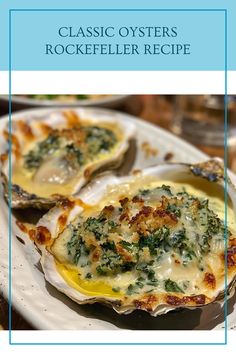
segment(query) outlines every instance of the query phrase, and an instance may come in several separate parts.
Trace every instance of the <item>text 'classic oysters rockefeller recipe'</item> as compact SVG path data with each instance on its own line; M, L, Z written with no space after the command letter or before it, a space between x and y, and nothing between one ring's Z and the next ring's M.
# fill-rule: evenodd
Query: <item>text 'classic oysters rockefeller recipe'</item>
M109 176L97 179L80 193L76 199L65 201L53 208L40 219L36 227L28 229L28 233L38 246L42 253L41 262L46 279L59 290L80 304L98 302L109 304L119 313L129 313L136 309L144 310L155 316L180 307L193 308L225 300L225 267L227 263L227 292L232 295L235 284L236 268L236 225L235 220L236 192L230 180L228 190L228 226L224 227L224 189L223 168L217 160L211 160L202 164L194 165L180 164L162 165L144 170L138 174L120 178Z
M113 117L105 117L91 118L85 114L79 115L77 111L60 111L38 116L26 115L26 120L12 120L12 127L12 204L12 208L21 208L30 206L41 208L52 206L60 197L74 195L91 177L94 172L106 167L116 166L121 163L124 154L129 146L129 141L134 133L134 124L118 120ZM8 166L9 150L2 157L2 171L6 197L8 194L8 179L9 171ZM4 134L7 142L9 138L9 131L5 130Z

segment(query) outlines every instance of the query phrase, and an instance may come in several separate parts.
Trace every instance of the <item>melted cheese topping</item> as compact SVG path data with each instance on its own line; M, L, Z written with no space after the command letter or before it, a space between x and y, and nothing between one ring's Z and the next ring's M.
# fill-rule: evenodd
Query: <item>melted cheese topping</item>
M128 183L108 188L107 193L98 205L84 210L83 214L77 217L59 236L50 248L50 252L54 255L58 271L68 284L86 295L122 298L129 298L137 299L148 294L169 294L183 296L203 295L210 299L215 297L224 284L224 257L225 243L223 230L224 210L224 192L217 184L210 183L204 180L180 181L175 183L171 181L157 181L154 177L135 178L134 183ZM233 238L236 233L236 219L230 202L228 208L228 229ZM159 231L157 244L153 244L149 234L150 229ZM177 197L180 211L172 208L166 213L167 203L176 202ZM106 235L104 240L96 220L100 220L103 226L102 230ZM205 244L204 237L206 231L212 234ZM120 217L128 210L129 221ZM187 207L180 203L182 199L191 204ZM205 224L207 214L211 223L210 226ZM172 242L172 246L165 244L165 239ZM197 222L190 221L195 217ZM119 227L114 224L119 222Z

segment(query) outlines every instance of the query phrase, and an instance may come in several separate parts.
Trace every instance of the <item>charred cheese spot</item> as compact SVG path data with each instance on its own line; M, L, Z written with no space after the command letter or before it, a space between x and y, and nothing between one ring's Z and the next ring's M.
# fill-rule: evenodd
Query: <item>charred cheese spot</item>
M120 215L119 219L121 222L125 221L129 221L129 213L126 211L124 212Z
M97 262L99 260L100 254L100 250L101 249L97 248L92 252L92 258L93 262Z
M233 238L229 240L230 247L236 246L236 238Z
M139 203L143 204L144 202L144 200L140 197L138 196L134 196L132 200L133 203Z
M63 114L67 122L68 127L73 127L78 125L79 123L80 125L80 119L78 115L77 115L75 111L64 111Z
M234 247L229 248L227 254L227 264L228 268L235 267L236 265L236 246L232 246Z
M204 305L206 302L206 296L202 294L199 295L189 296L178 297L173 295L167 295L166 298L166 303L173 306L179 306L188 304L191 305L191 304L196 305Z
M204 305L206 302L206 296L202 294L198 295L192 296L190 298L190 301L192 301L198 305Z
M3 135L4 137L7 141L11 141L12 147L12 152L18 160L20 158L21 154L21 149L18 137L17 136L13 134L9 134L9 132L5 131L3 131Z
M19 140L16 135L12 134L10 134L6 131L3 132L3 133L6 140L11 140L12 143L14 147L18 150L20 150L20 145Z
M58 224L60 232L63 230L67 222L68 216L68 214L70 213L66 212L62 214L61 214L58 219Z
M157 297L154 295L147 295L149 296L144 296L142 300L134 300L134 304L137 309L143 309L151 312L155 307L158 301Z
M84 176L87 178L90 176L92 171L91 168L87 168L84 172Z
M213 289L216 287L216 279L213 273L207 273L209 272L205 273L204 280L204 281L206 285L207 286Z
M36 230L34 229L30 229L28 230L28 234L30 238L30 239L34 241L35 240Z
M134 257L124 248L118 243L116 245L116 249L118 253L122 258L128 262L130 262L134 260Z
M125 208L128 202L129 202L129 198L125 197L125 198L119 200L119 202L122 208Z
M30 239L30 240L35 241L36 231L36 230L32 224L24 223L23 223L18 220L16 220L16 224L21 231L26 234L27 234Z
M111 217L115 209L114 206L110 205L106 206L103 208L101 213L105 216L103 217L109 217L107 218Z
M30 140L34 139L34 135L30 126L30 125L25 122L21 120L19 120L18 122L17 120L17 125L21 133L23 134L26 139L26 140Z
M167 295L166 298L166 303L170 305L177 306L178 306L183 304L183 299L179 297L171 295Z
M8 154L6 153L2 154L0 156L0 161L3 163L7 160L8 156Z
M51 234L49 230L44 226L37 226L35 236L35 242L42 245L43 244L48 244L51 240Z
M28 229L25 224L17 220L16 219L16 223L19 228L22 232L27 233L28 231Z
M65 210L70 210L74 207L75 203L75 201L68 198L63 198L62 200L58 201L58 206L64 209ZM79 204L81 204L82 201L77 200L77 204L81 203Z
M48 125L48 124L41 122L39 122L38 125L39 129L41 130L44 135L48 135L52 132L53 128Z

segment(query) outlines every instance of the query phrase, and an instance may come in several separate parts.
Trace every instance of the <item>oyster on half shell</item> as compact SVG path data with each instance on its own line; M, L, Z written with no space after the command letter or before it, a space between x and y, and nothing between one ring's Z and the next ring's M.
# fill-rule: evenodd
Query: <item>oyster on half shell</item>
M220 160L210 160L201 164L194 165L182 164L169 164L148 168L137 174L124 177L106 176L96 179L89 185L73 200L62 203L52 209L40 219L36 227L30 234L42 252L41 263L46 278L52 285L78 303L82 304L99 302L109 305L118 313L129 313L136 309L144 310L155 316L180 307L193 309L215 302L223 302L225 298L225 264L227 264L227 293L232 295L235 286L236 272L236 194L235 187L228 180L228 224L224 227L224 188L223 167Z
M33 112L27 115L25 120L13 119L11 135L12 147L11 161L12 165L12 208L22 208L31 206L41 208L47 208L53 206L57 200L74 195L91 177L94 172L106 166L115 167L120 164L125 153L129 146L129 141L134 135L134 124L117 119L108 115L104 117L90 118L86 111L78 109L73 111L56 111L38 116L34 116ZM8 196L9 160L9 150L1 156L2 164L2 178L6 197ZM4 133L6 141L11 137L6 129Z

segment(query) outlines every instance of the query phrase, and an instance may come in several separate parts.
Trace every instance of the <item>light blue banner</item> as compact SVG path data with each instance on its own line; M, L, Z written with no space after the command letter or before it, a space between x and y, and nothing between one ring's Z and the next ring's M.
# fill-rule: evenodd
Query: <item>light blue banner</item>
M138 1L134 3L121 0L117 3L91 1L86 3L69 0L67 2L58 0L55 7L55 1L41 1L32 10L32 4L36 5L37 1L12 1L4 2L0 17L2 29L1 47L5 49L0 57L0 70L7 70L10 62L12 70L224 70L227 64L228 70L236 70L236 52L231 29L236 26L232 21L232 14L235 14L236 4L230 1L215 1L213 6L213 2L209 0L195 2L183 1L171 1ZM82 32L89 27L98 28L100 36L82 36ZM155 36L153 31L148 32L147 27L159 28ZM107 36L101 32L101 27L110 29ZM226 62L226 40L228 38L228 62ZM9 24L9 9L11 9L11 19ZM229 34L226 39L227 29ZM225 8L227 11L227 23Z
M156 70L210 70L224 70L225 13L213 11L177 11L103 11L89 10L87 11L24 11L11 13L11 42L12 70L19 70Z

